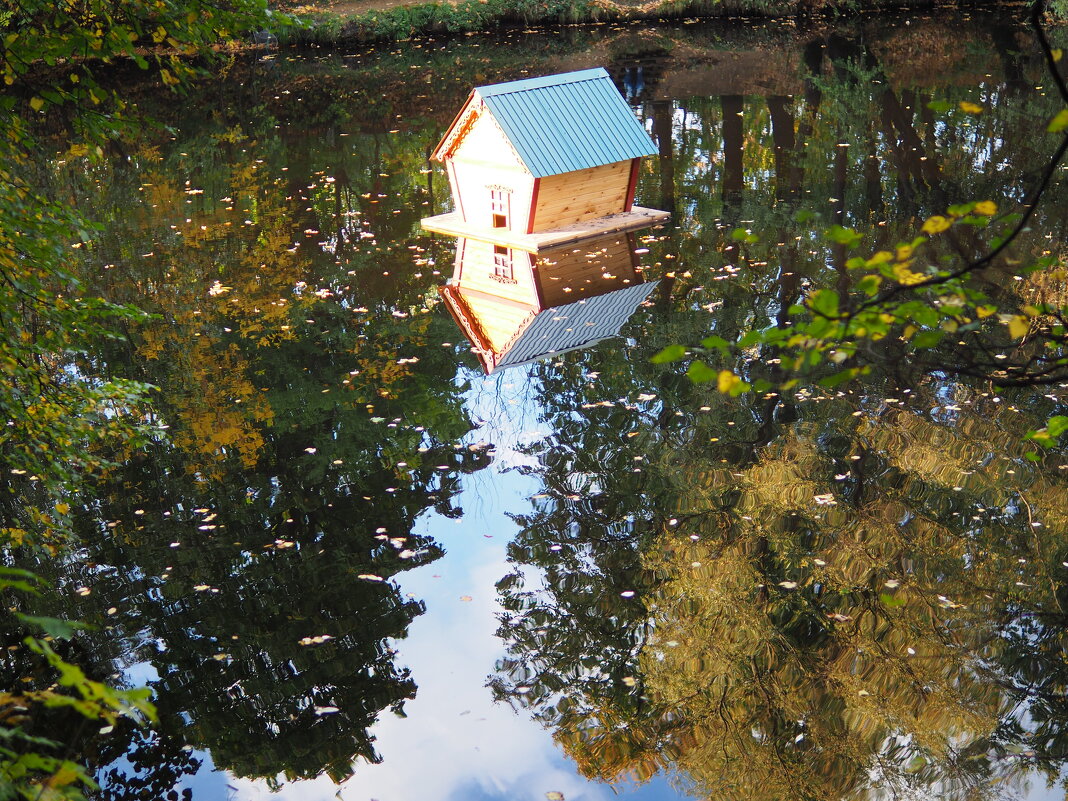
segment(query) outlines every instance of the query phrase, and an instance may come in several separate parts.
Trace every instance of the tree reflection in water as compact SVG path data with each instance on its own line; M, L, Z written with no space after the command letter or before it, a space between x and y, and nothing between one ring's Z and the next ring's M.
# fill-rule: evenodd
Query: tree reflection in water
M413 67L410 53L369 55L364 63L280 62L263 71L235 64L236 77L176 104L180 138L131 142L128 157L60 176L55 192L71 192L109 227L87 259L87 282L116 301L137 302L160 322L92 355L100 370L160 385L157 407L168 433L108 475L92 497L77 499L82 550L76 561L36 565L60 585L53 609L99 626L78 644L100 678L120 667L154 685L162 723L151 735L122 730L76 745L93 764L116 768L99 797L163 796L197 766L186 745L208 750L215 765L245 777L349 777L355 760L376 761L372 724L386 710L401 711L418 682L390 649L424 607L400 591L397 576L441 557L440 545L412 531L421 513L452 516L461 475L487 466L488 452L455 447L470 430L463 380L476 366L443 310L434 306L447 249L414 233L419 218L439 210L443 175L425 172L425 155L472 84L519 77L537 60L611 61L613 75L642 73L629 84L635 109L658 142L657 168L640 176L639 199L675 211L681 228L643 234L632 244L652 292L619 341L537 364L529 374L552 436L530 449L545 492L522 514L510 555L516 569L498 585L508 613L500 628L508 651L491 683L497 697L525 707L546 724L586 775L609 780L670 770L695 792L731 798L832 799L933 788L949 797L995 795L1034 768L1054 777L1066 752L1062 590L1068 521L1062 465L1023 459L1022 435L1059 407L1056 393L1004 392L935 377L870 376L863 391L722 396L648 360L663 346L780 322L808 289L849 281L843 253L817 243L811 232L834 222L864 230L873 250L908 236L947 199L1017 197L1045 155L1029 121L1053 108L1033 88L1041 73L1022 33L980 21L906 26L868 20L840 31L731 32L733 52L698 25L525 37L492 56L476 42L419 43L429 66ZM1064 182L1033 227L1064 241ZM935 113L929 102L973 99L982 86L992 114ZM1011 284L1020 298L1062 290L1049 276ZM751 354L753 368L775 375L770 354ZM904 361L893 342L883 344L888 365Z
M671 768L700 794L736 798L839 798L933 786L949 798L1000 794L1002 782L1037 767L1056 777L1064 754L1063 582L1068 517L1063 470L1023 460L1021 415L962 387L928 385L891 404L860 396L800 395L777 404L772 436L757 444L750 439L763 416L760 400L708 399L708 412L693 414L678 395L607 412L587 428L559 428L559 440L538 452L546 488L534 511L517 518L523 529L509 553L518 570L498 585L508 610L500 631L510 648L492 684L498 696L532 709L587 775L609 780ZM542 569L541 581L524 579L531 564ZM585 401L613 397L589 387ZM604 465L588 457L608 452Z
M942 162L971 150L1017 106L1023 55L1000 47L1008 86L996 99L1006 116L961 140L936 124L922 78L905 78L891 35L863 42L836 35L814 39L802 54L802 90L767 97L768 127L741 125L748 111L764 120L758 105L733 94L683 100L675 110L654 99L649 105L669 181L658 184L664 207L688 208L699 232L655 236L652 258L674 258L656 309L638 316L628 332L640 347L539 367L540 402L553 437L531 448L543 487L509 551L514 570L497 585L506 609L499 632L509 648L490 684L498 698L527 709L548 727L584 775L610 781L668 771L699 797L794 799L871 798L925 792L952 798L1001 797L1033 773L1057 782L1065 755L1064 584L1068 507L1063 459L1029 462L1023 437L1061 404L1056 394L1027 388L1002 392L913 368L899 342L879 343L886 369L853 391L796 389L732 398L696 386L648 361L665 343L699 341L711 333L733 343L744 331L786 321L789 308L815 286L849 289L844 250L785 233L804 193L829 198L832 222L862 229L876 247L888 247L952 197L1018 192ZM735 371L784 383L773 352L752 353ZM1043 276L1008 282L1002 291L1023 297L1050 290ZM1044 206L1040 227L1060 242L1066 222L1054 203ZM1043 157L1021 141L1010 150L1020 164L1040 165ZM723 149L709 160L702 153L719 122ZM951 342L937 357L964 364ZM954 243L962 254L984 247L978 240ZM1013 139L1029 127L1021 121L1004 132Z

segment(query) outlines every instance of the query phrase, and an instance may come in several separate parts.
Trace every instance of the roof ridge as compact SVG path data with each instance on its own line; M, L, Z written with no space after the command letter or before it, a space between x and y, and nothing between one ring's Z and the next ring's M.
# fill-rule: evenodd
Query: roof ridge
M608 72L602 67L557 74L548 75L477 87L473 90L481 97L492 97L519 92L591 80L597 80L610 77Z

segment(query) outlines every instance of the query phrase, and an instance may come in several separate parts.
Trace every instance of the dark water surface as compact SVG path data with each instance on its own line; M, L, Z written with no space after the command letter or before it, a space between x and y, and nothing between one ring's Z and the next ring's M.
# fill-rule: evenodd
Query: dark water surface
M159 315L155 322L99 350L100 370L153 382L166 438L127 459L81 506L79 560L49 568L68 591L62 611L101 627L83 646L88 661L153 688L161 719L157 733L117 730L83 745L105 784L99 798L269 798L410 801L613 797L767 799L1056 797L1067 749L1068 464L1057 451L1030 463L1023 435L1063 409L1063 385L1011 391L908 371L887 345L888 369L840 391L803 389L730 398L649 359L664 346L771 324L813 287L842 285L844 256L817 233L835 222L863 231L867 253L911 239L924 220L954 202L989 199L1010 210L1036 181L1054 144L1043 128L1057 108L1030 31L1000 16L872 17L837 28L751 22L579 28L440 42L422 40L351 55L273 56L230 65L225 76L184 98L145 90L138 106L170 126L120 145L106 165L59 164L55 186L107 225L85 263L93 287ZM473 85L605 65L660 149L642 167L637 202L675 212L672 224L627 239L624 264L646 288L603 341L486 375L437 291L451 274L456 243L420 232L419 219L451 208L445 174L426 158ZM1028 248L1064 253L1068 190L1061 170L1032 226ZM1042 274L1002 284L1008 297L1064 297L1064 278Z

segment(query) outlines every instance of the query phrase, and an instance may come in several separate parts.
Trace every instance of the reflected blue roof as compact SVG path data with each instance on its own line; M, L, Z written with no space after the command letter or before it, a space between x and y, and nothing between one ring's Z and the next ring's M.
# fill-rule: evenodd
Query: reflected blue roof
M532 175L542 177L594 167L657 153L654 144L603 68L580 71L479 87L473 90L483 101Z
M525 329L520 329L514 341L505 347L494 370L525 363L543 357L590 346L601 340L618 335L623 326L657 286L659 280L615 290L598 296L589 297L567 305L547 308L536 315Z

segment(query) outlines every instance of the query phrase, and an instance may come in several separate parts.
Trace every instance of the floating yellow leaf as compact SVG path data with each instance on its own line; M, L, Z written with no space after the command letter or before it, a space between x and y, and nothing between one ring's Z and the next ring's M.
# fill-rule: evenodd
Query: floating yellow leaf
M989 216L996 214L997 210L996 204L992 201L987 200L985 201L981 201L975 204L974 211L978 214Z
M966 113L973 114L981 114L985 109L980 105L967 101L961 101L959 105L960 109Z
M46 103L42 98L38 97L34 97L29 100L32 109L35 111L40 111Z

